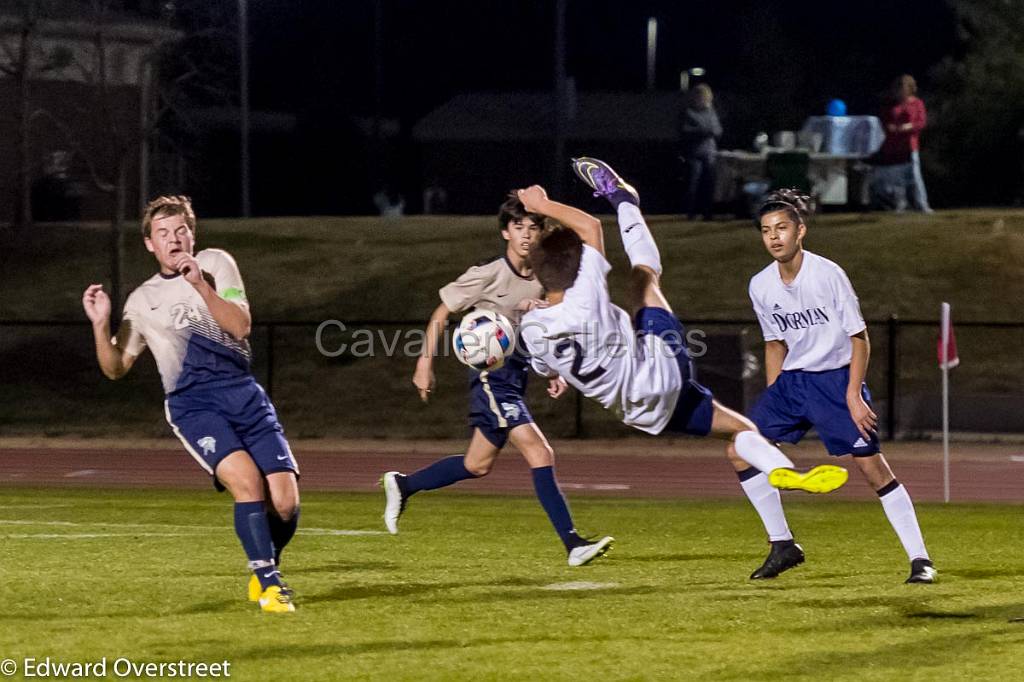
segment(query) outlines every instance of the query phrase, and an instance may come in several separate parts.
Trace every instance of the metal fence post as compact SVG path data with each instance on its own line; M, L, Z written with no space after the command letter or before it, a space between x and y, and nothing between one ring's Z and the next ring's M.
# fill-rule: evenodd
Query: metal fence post
M888 319L887 325L888 347L887 388L887 398L888 402L887 409L886 439L890 441L895 440L897 421L898 374L899 370L898 358L899 352L898 342L899 336L899 317L893 313Z

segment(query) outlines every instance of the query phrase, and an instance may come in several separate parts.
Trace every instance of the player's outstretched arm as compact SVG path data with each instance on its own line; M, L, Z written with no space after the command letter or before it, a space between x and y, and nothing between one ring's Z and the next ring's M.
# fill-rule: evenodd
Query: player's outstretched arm
M434 388L436 382L433 367L433 359L436 355L440 339L443 334L451 310L442 302L434 311L427 325L422 356L418 359L413 381L423 402L428 402L430 394Z
M534 185L525 189L518 190L517 195L528 212L538 213L554 220L577 233L584 243L594 248L604 255L603 231L600 220L581 210L549 199L544 188L538 185Z
M110 379L115 380L124 376L130 370L137 356L124 352L131 331L128 319L122 322L117 339L111 339L110 328L111 302L101 284L92 284L84 291L82 302L87 316L92 323L97 359L103 374Z

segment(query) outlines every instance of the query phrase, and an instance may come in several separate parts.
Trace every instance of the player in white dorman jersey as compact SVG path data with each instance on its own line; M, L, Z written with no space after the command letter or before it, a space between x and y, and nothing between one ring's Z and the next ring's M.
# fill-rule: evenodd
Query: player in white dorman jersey
M685 344L685 331L660 290L661 261L658 249L639 209L639 195L606 164L593 158L574 159L576 173L615 208L623 243L632 266L630 291L633 316L611 302L606 279L611 267L605 257L601 223L565 205L549 199L542 187L533 186L518 193L527 209L545 215L563 225L546 233L529 254L535 273L546 289L548 305L525 314L519 336L535 371L544 376L560 376L588 397L615 413L626 424L652 435L667 434L713 435L728 440L727 455L737 470L757 469L773 475L770 493L778 496L777 487L827 493L844 484L847 474L843 468L826 465L801 474L783 453L759 435L752 422L714 400L710 390L698 383Z
M869 339L856 294L843 269L832 261L802 249L807 230L808 198L795 190L779 190L770 194L758 211L757 227L773 262L750 279L749 294L765 340L766 389L750 414L764 436L778 442L797 443L813 426L831 456L851 455L870 485L876 490L886 515L912 563L908 583L932 583L937 574L926 549L910 494L895 478L881 451L876 431L877 421L865 381L870 352ZM789 543L793 543L779 498L764 500L764 513L785 527Z

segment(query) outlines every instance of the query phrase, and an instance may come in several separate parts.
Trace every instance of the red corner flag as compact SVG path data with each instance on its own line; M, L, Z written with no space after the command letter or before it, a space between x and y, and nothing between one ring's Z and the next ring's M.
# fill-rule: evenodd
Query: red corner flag
M956 341L951 319L951 309L948 303L943 302L941 305L941 313L940 332L938 342L937 351L938 361L940 369L951 369L957 367L960 362L958 355Z

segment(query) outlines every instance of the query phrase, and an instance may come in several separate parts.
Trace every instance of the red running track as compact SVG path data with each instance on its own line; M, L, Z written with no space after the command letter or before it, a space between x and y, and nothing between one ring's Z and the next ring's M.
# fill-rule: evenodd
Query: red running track
M559 481L568 494L639 497L728 498L740 495L737 481L722 453L722 445L713 441L628 439L617 441L555 441ZM71 442L0 442L0 486L143 488L209 488L209 479L187 453L171 441L146 442L136 447L106 447L105 443L85 441ZM388 470L412 471L459 449L464 444L381 441L345 441L332 444L317 441L293 443L302 472L302 489L328 491L374 491L381 473ZM951 472L953 502L1024 502L1024 445L957 444L954 449ZM910 489L916 502L943 500L941 448L928 442L888 446L887 455L898 479ZM485 494L532 494L532 483L526 464L513 449L503 453L492 473L484 479L459 483L458 491ZM873 494L847 457L837 462L851 469L851 481L834 495L842 499L871 499ZM807 443L790 452L797 464L808 465L829 460L817 443Z

